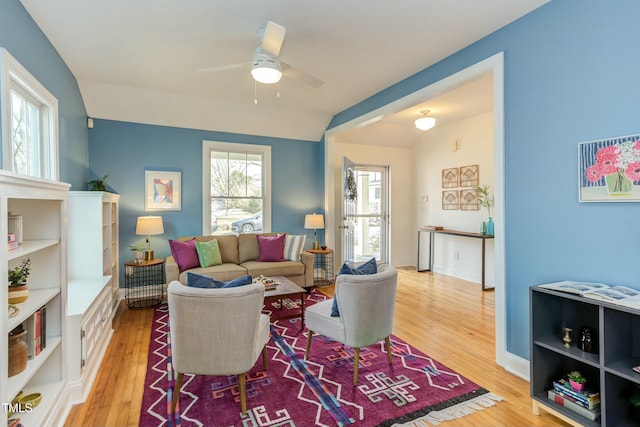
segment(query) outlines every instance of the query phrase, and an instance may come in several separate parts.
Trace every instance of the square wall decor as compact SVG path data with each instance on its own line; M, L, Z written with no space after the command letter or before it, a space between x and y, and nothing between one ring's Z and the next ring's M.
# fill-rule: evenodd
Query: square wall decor
M475 187L479 185L479 165L471 165L469 166L464 166L460 167L459 175L460 183L460 187Z
M442 188L454 188L458 187L458 168L449 168L442 170Z
M160 211L181 210L181 172L145 171L145 211Z
M444 190L442 193L442 210L458 210L458 190Z

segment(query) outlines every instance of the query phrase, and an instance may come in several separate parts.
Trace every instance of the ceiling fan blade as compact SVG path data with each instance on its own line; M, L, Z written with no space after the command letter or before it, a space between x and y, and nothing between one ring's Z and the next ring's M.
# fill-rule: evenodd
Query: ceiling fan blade
M240 63L227 65L223 66L204 68L196 70L199 74L223 74L241 71L245 71L250 69L252 62L250 61Z
M281 70L285 76L299 81L308 85L312 87L317 88L321 87L324 83L322 80L286 63L280 61Z
M286 31L285 27L271 21L268 21L266 25L262 39L261 49L266 52L270 54L275 58L278 58L283 43Z

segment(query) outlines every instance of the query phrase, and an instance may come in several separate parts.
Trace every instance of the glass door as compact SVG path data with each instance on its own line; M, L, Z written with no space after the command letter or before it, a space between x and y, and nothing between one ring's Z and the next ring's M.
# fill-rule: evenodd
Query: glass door
M373 257L380 263L388 263L388 232L389 228L388 189L388 167L351 164L344 168L345 184L344 182L345 194L343 212L343 261L351 261L357 264L368 260ZM357 198L350 197L349 185L356 188Z

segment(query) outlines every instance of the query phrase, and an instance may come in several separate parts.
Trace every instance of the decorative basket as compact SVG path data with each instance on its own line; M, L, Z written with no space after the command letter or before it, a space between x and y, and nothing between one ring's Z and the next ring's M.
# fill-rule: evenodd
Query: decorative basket
M8 360L9 364L8 369L8 377L14 376L25 370L27 365L27 345L24 338L27 332L23 330L15 334L9 333L9 347Z

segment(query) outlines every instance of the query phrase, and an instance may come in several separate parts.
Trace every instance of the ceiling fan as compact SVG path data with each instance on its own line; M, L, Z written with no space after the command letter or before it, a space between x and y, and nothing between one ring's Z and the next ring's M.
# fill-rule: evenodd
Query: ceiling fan
M251 74L256 82L266 84L271 84L279 82L283 75L288 78L294 79L315 88L321 87L325 82L288 64L280 61L279 56L284 40L286 28L272 21L268 21L264 29L258 30L258 35L261 41L261 45L255 49L252 61L248 61L236 64L210 68L200 69L199 72L219 74L250 69Z

